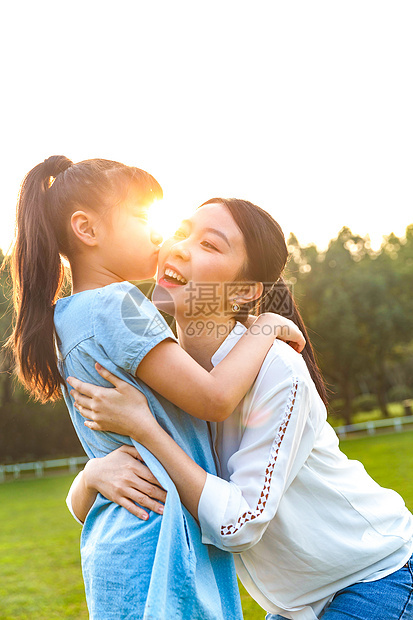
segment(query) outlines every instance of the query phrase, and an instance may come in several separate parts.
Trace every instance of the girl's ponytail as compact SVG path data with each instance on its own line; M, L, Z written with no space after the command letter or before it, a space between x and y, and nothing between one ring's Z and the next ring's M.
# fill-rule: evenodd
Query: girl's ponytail
M15 243L11 257L11 267L14 290L13 296L16 318L13 332L8 342L13 349L19 378L32 395L42 401L59 399L62 378L58 370L53 321L54 305L62 286L64 270L59 251L58 232L54 225L55 217L53 211L55 206L49 196L50 188L56 177L71 166L72 162L64 156L53 156L38 165L27 174L21 186L17 209L17 231Z
M328 400L326 388L321 374L315 359L314 353L305 325L288 286L284 279L281 276L275 284L268 284L264 283L264 291L259 303L259 314L266 312L273 312L290 319L297 325L306 340L306 345L301 354L308 368L311 377L324 404L328 406Z

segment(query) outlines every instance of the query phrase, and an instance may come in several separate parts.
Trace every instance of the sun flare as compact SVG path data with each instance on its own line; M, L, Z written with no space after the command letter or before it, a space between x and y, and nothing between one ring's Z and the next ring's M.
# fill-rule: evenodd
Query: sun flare
M163 199L154 202L149 211L149 223L152 228L162 235L164 240L172 236L179 226L181 221L186 217L188 217L188 209L178 206Z

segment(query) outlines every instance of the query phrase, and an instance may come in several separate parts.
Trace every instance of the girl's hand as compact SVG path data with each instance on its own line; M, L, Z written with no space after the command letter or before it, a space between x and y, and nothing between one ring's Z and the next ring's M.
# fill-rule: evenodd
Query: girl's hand
M163 504L166 499L166 491L160 487L159 483L145 464L140 460L141 458L135 447L124 445L104 457L91 459L86 465L84 470L85 484L90 488L99 492L108 499L122 506L137 517L145 521L150 517L143 507L159 514L163 514Z
M306 345L306 341L302 333L295 323L291 320L278 314L268 312L262 314L258 317L250 315L249 316L245 325L248 328L252 328L253 333L255 328L263 330L268 329L274 329L274 337L287 343L300 354ZM254 325L258 318L261 324Z
M96 362L96 369L102 377L114 385L114 388L107 388L83 382L73 377L68 377L67 382L74 388L70 393L75 402L75 407L86 420L84 424L92 430L113 432L131 437L143 443L148 435L156 431L158 425L148 406L146 397L136 388L130 384L118 378Z

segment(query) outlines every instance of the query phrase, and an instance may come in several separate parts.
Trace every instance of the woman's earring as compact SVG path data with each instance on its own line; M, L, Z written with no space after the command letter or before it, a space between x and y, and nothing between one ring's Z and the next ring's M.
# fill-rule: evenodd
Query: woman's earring
M236 313L240 311L240 305L235 301L237 300L233 300L231 308L232 310L232 312Z

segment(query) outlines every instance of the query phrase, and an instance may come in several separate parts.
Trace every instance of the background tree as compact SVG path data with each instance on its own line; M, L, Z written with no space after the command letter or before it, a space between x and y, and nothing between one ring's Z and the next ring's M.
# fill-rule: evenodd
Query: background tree
M347 228L343 228L336 239L332 240L325 252L320 252L313 244L302 249L294 235L289 238L291 258L288 268L288 276L294 287L294 291L317 352L321 369L332 390L332 396L342 398L342 413L347 424L351 422L354 397L367 392L375 394L383 415L388 417L387 395L395 383L396 370L399 383L409 389L408 369L412 364L412 353L413 304L411 292L413 288L413 225L407 229L405 238L399 239L394 235L387 236L378 252L372 251L369 238L355 235Z
M407 228L405 237L398 238L393 233L386 237L379 251L372 251L369 238L353 234L349 228L344 227L323 252L313 244L303 247L293 234L288 242L291 255L286 274L307 326L316 351L321 370L330 388L332 406L328 411L344 417L346 424L351 423L354 411L361 409L365 411L376 403L384 416L388 415L388 401L413 398L413 224ZM32 402L13 376L11 357L5 349L0 349L0 463L26 461L83 454L83 450L74 430L63 400L57 403L43 405ZM11 283L6 266L0 274L0 338L4 343L11 331ZM153 279L139 284L144 294L150 296L153 286ZM65 294L71 293L68 286ZM0 262L4 258L0 251Z

